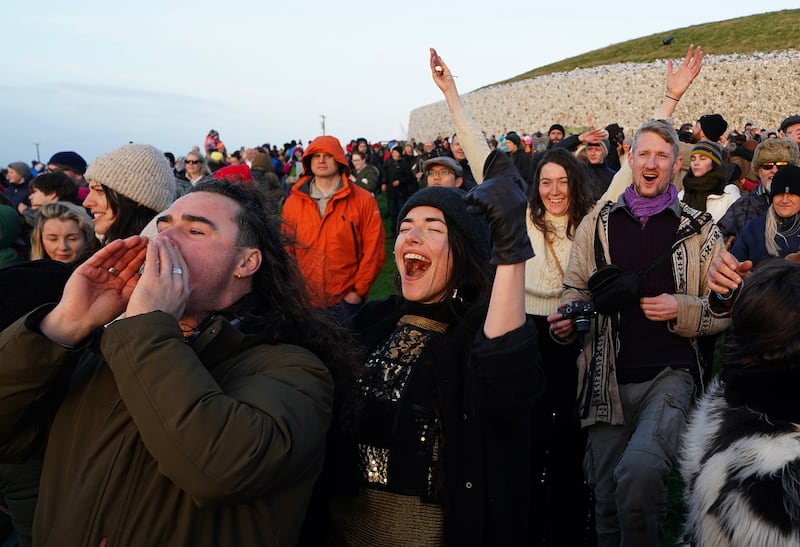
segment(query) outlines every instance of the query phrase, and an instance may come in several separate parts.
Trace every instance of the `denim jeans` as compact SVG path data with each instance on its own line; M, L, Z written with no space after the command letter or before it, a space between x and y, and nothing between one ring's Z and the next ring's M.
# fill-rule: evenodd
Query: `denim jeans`
M584 464L588 482L594 488L596 501L596 527L599 546L617 546L634 547L663 545L666 518L667 482L672 466L676 463L682 434L685 428L694 390L694 381L689 371L666 369L650 382L619 385L625 420L625 425L596 424L587 428L588 440L586 456Z
M335 321L342 325L348 325L357 312L361 309L364 303L356 304L350 304L343 300L343 301L327 309L329 313Z

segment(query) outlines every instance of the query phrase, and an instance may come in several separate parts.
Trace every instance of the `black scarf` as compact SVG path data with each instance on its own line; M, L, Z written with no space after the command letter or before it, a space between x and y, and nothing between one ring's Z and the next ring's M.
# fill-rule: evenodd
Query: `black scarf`
M711 194L719 194L723 193L726 180L726 170L724 166L715 164L712 170L704 175L698 177L693 174L691 170L688 172L683 181L684 193L683 202L695 209L701 211L706 211L706 203L707 197Z

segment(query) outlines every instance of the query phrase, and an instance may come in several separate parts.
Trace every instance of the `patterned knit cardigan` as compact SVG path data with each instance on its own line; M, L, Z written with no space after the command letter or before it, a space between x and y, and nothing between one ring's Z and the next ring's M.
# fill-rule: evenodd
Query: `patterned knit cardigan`
M689 337L698 359L701 378L703 364L700 359L695 337L720 332L729 326L729 319L713 316L708 305L707 274L712 261L725 247L720 232L708 215L680 203L682 212L671 259L678 303L678 318L666 324L669 331L680 336ZM624 419L615 370L615 360L619 350L619 336L612 326L612 316L598 315L584 341L584 348L578 358L579 375L578 386L578 397L580 408L588 408L588 415L582 417L582 425L587 426L599 422L623 425ZM596 270L594 243L596 226L601 226L600 238L606 262L611 264L608 242L608 229L609 215L614 202L600 203L583 219L576 232L564 281L565 290L561 298L562 303L591 300L586 281ZM623 196L619 196L617 206L624 206ZM693 226L699 223L703 224L698 232ZM593 367L593 377L586 376ZM593 358L596 366L590 366Z

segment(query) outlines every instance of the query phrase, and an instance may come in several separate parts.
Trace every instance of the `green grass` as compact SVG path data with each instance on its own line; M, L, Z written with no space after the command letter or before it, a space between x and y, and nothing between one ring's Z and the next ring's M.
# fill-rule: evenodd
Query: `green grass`
M800 9L764 13L733 19L668 30L662 32L616 44L543 66L486 87L528 79L552 73L624 62L651 62L657 59L671 59L682 58L690 44L701 45L705 54L721 54L763 52L791 49L800 49ZM663 39L671 35L675 40L668 46L662 44ZM758 9L754 2L753 9Z
M396 271L393 254L394 244L395 240L391 231L391 225L390 221L387 217L387 206L385 194L381 193L377 198L380 210L383 217L383 221L386 234L386 261L379 275L371 287L368 296L368 300L373 300L382 298L398 292L395 285L395 281Z

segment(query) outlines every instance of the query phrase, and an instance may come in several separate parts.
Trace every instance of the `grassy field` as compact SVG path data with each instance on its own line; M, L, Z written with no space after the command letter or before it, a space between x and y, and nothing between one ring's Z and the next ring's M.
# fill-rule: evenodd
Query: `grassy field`
M633 62L651 62L658 59L683 57L689 44L700 44L706 54L742 54L790 49L800 49L800 8L759 14L751 16L669 30L656 34L612 45L540 67L492 85L509 83L556 72L570 71L576 68L588 68L616 63ZM667 46L662 43L667 36L674 40ZM757 4L753 4L753 9L758 9Z
M384 194L380 194L377 199L383 218L384 227L387 235L386 242L386 261L380 274L369 291L368 300L378 299L398 292L395 285L396 270L394 262L393 249L395 240L391 231L391 224L387 216L387 208L386 199Z

